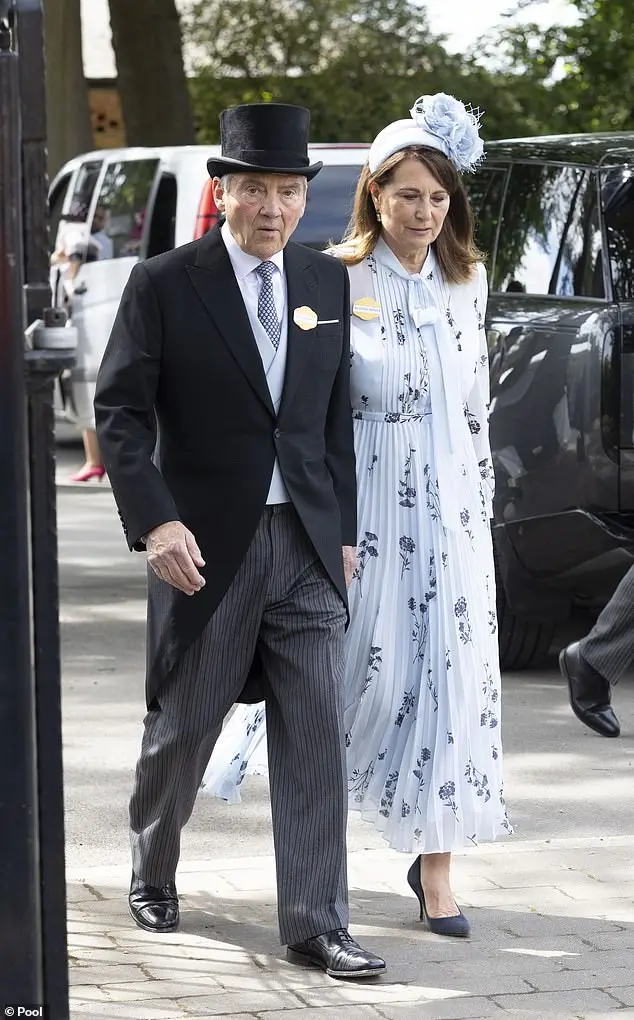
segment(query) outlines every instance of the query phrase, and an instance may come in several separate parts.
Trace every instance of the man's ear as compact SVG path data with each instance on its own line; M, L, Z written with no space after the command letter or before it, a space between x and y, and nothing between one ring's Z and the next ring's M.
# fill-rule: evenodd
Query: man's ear
M214 202L218 210L223 213L225 212L225 200L224 202L225 190L221 178L215 176L212 181Z

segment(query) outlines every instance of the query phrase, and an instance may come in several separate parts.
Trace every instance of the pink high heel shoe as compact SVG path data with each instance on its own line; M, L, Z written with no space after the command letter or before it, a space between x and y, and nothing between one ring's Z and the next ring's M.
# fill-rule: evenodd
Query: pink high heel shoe
M95 480L100 482L106 474L104 465L96 465L94 466L87 466L83 468L75 474L70 477L70 481L75 482L87 482Z

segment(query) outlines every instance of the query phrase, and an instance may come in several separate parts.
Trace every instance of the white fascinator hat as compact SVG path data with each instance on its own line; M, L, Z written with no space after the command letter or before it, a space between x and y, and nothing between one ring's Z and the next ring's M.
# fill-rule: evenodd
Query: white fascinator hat
M466 105L452 96L442 93L418 97L410 111L410 118L394 121L381 130L372 143L368 159L369 168L372 174L394 153L412 146L425 146L439 150L448 158L459 172L473 172L484 156L484 145L479 133L481 112Z

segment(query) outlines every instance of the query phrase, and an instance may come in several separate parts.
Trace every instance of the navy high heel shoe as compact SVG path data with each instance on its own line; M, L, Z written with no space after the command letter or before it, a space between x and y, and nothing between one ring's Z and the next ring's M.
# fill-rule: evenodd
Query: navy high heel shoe
M427 910L420 875L421 856L419 856L408 870L407 882L418 899L420 906L420 921L426 921L430 931L438 935L467 938L470 934L470 925L468 920L461 910L459 914L455 916L434 918L430 916Z

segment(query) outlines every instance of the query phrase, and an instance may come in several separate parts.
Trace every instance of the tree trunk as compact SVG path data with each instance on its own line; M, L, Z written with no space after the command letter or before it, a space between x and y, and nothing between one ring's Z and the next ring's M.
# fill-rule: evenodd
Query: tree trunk
M69 158L95 148L92 131L87 91L84 75L82 53L80 0L44 0L44 21L46 72L46 102L48 145L48 168L51 178Z
M121 98L127 145L191 144L196 141L187 82L183 64L180 22L174 0L109 0L112 36L117 65L119 94Z

